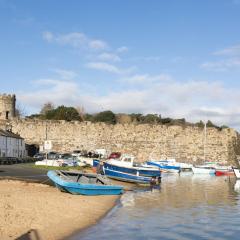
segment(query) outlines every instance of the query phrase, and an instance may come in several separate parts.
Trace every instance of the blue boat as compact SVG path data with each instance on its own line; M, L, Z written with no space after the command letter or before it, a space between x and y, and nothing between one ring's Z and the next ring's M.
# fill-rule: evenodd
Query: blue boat
M181 169L181 167L179 166L173 165L175 164L170 161L165 160L162 160L158 161L146 161L147 165L151 166L155 166L160 168L162 172L163 171L164 172L179 173Z
M159 183L161 178L161 173L159 169L160 168L149 166L144 166L140 164L135 164L134 161L134 156L124 155L119 159L111 159L106 162L103 163L103 168L104 174L110 178L116 179L121 181L137 183L146 184L152 184Z
M47 175L61 191L67 192L72 194L91 195L118 195L122 193L123 193L123 187L121 186L111 185L108 179L102 175L96 174L77 172L64 171L54 170L56 171L51 170L53 171L48 171Z

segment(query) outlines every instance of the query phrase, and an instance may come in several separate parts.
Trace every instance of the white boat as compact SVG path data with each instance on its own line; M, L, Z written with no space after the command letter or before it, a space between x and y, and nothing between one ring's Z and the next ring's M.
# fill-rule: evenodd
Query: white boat
M195 175L196 174L207 174L214 175L216 171L216 169L205 165L200 165L202 166L196 166L194 167L193 165L192 170Z
M97 158L92 158L81 156L80 157L76 157L76 159L77 161L83 163L81 164L89 165L93 166L93 160Z
M240 179L240 169L238 168L233 168L234 172L235 175L237 179Z
M51 166L58 167L67 166L71 166L73 167L78 165L77 161L72 159L45 159L41 161L36 161L35 164L37 166Z
M193 165L191 164L186 163L178 162L174 159L168 159L164 160L153 160L147 161L147 164L151 165L155 165L159 167L164 172L179 173L181 171L191 171Z
M38 166L51 166L58 167L62 166L62 162L58 161L59 160L44 159L45 160L37 161L36 160L35 165Z

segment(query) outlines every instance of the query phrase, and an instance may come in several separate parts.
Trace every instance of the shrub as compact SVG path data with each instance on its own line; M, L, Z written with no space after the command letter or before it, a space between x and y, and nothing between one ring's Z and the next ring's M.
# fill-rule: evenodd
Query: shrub
M103 122L113 124L117 123L116 122L116 118L115 114L111 111L104 111L102 112L101 112L97 114L93 117L93 121L96 122Z

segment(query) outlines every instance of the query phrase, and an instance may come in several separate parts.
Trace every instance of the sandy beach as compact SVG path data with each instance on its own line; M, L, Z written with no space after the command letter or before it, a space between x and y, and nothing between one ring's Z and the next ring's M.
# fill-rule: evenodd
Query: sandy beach
M108 211L113 207L118 197L116 196L91 196L73 195L61 192L57 189L47 185L35 183L29 183L21 181L7 180L0 180L0 239L8 240L9 239L16 239L26 234L27 238L25 239L35 239L39 240L46 239L50 240L61 239L72 234L74 232L87 227L95 223ZM28 233L32 228L33 230L29 235Z

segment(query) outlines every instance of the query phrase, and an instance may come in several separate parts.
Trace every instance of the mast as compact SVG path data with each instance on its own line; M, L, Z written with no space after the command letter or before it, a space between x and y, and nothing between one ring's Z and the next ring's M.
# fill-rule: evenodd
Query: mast
M205 121L204 126L204 162L206 162L206 145L207 135L206 137L207 133L207 124Z

